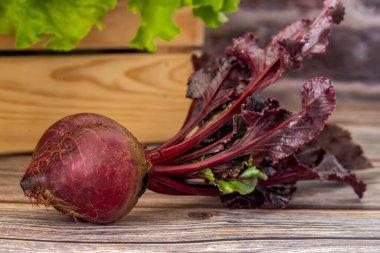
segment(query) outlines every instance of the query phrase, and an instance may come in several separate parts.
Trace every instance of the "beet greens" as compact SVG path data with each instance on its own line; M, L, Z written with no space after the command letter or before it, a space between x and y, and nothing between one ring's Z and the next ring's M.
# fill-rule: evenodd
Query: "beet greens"
M336 102L335 91L328 78L316 77L303 84L302 97L302 110L295 114L281 108L276 100L269 99L264 101L258 94L286 72L300 69L303 58L325 52L333 23L339 23L343 18L343 8L339 1L326 1L324 8L315 20L301 20L292 24L274 36L269 44L264 48L258 47L258 40L251 32L234 40L225 50L226 57L217 61L205 58L196 60L196 65L202 66L189 78L187 97L194 99L186 121L177 135L161 146L148 152L148 158L153 164L151 181L148 186L152 190L167 194L219 195L222 191L222 201L228 206L258 206L265 199L277 207L285 207L295 189L294 184L301 180L332 180L344 182L352 186L359 197L363 195L366 185L342 167L333 155L326 153L318 163L311 164L300 159L302 152L298 152L302 147L320 134L325 126L325 121L332 112ZM205 179L211 184L201 184L193 179ZM236 204L232 199L244 199L243 203ZM279 203L275 195L282 197Z
M77 114L60 120L48 129L37 146L30 165L21 182L25 194L39 203L50 205L74 217L100 223L113 222L129 212L146 187L156 192L165 194L219 196L226 207L247 208L258 207L266 201L278 208L286 207L296 189L295 184L301 180L329 180L342 182L351 186L361 199L367 186L348 170L353 163L357 169L370 165L357 145L352 143L348 133L336 126L325 126L325 122L335 108L336 100L335 91L328 78L316 77L304 82L302 90L302 106L299 112L293 113L280 107L279 102L273 99L263 99L259 93L278 80L284 73L300 69L304 58L325 52L333 23L339 23L343 18L343 8L338 0L326 0L322 12L313 20L303 19L292 24L274 36L266 47L260 48L256 37L250 33L236 39L225 49L225 58L215 59L205 56L194 59L195 72L189 77L187 95L192 101L185 123L175 136L163 144L153 149L144 151L136 139L123 127L104 116L93 114ZM352 155L348 159L338 151L343 148Z

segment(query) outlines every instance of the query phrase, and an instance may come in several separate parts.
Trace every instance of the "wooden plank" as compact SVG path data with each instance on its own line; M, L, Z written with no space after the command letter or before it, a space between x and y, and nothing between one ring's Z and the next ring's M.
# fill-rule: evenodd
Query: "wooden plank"
M31 205L4 203L0 205L0 229L1 239L16 240L22 240L59 242L59 241L85 243L116 243L191 242L217 241L221 239L228 240L261 239L265 238L284 239L295 239L302 238L309 239L328 238L347 239L354 238L363 240L367 239L380 240L380 210L324 210L302 209L266 210L262 209L250 210L237 209L189 208L182 209L178 208L164 207L147 208L139 207L134 208L131 213L115 223L101 226L83 222L75 222L70 218L59 213L53 209L38 208ZM155 206L153 198L150 205Z
M103 114L116 120L128 128L142 142L154 142L163 141L171 137L180 127L185 117L190 101L185 98L187 77L192 73L190 54L182 54L138 54L104 55L58 56L19 57L0 57L0 152L16 152L31 151L44 130L55 121L67 115L80 112L93 112Z
M77 48L80 49L114 49L129 48L128 43L134 36L137 30L139 22L139 16L132 13L126 10L126 2L120 0L115 9L111 11L105 17L103 21L106 27L103 31L99 31L95 26L91 31L79 44ZM188 8L184 8L179 10L175 15L174 20L181 30L181 34L176 37L169 43L161 40L158 40L159 47L179 47L202 46L204 42L204 27L202 21L192 15L192 10ZM10 36L0 35L0 50L15 50L14 40L14 36ZM30 49L42 49L44 42L40 42Z
M199 197L182 197L166 196L148 192L129 215L118 222L104 226L98 226L87 223L76 223L51 208L47 209L26 204L8 201L0 203L0 249L5 250L20 249L31 250L39 246L47 251L73 251L97 249L99 251L127 250L132 251L144 250L149 252L159 245L160 252L175 251L179 252L196 251L225 251L230 246L238 252L250 252L254 249L262 249L267 252L283 249L287 252L303 252L305 245L312 252L318 252L318 246L335 253L343 245L348 245L353 249L362 249L372 253L380 244L380 211L378 205L375 210L330 210L324 204L329 201L329 196L337 194L331 185L328 194L324 194L326 199L319 204L320 198L309 191L307 198L309 203L313 201L315 209L308 205L306 210L295 206L285 210L232 210L216 206L215 199ZM0 166L3 173L0 177L0 199L4 200L6 194L3 190L7 188L21 197L21 190L15 190L16 186L15 180L20 178L11 175L11 170L16 171L15 176L23 170L17 166L20 160L26 163L29 157L25 156L21 159L1 159ZM379 180L373 177L374 184L379 185ZM293 202L297 202L300 196L295 196ZM378 177L378 172L371 175ZM375 192L372 196L379 196Z
M368 158L375 160L380 160L380 129L379 127L380 125L376 126L364 126L349 124L339 124L341 125L345 128L350 131L352 137L358 144L362 145L364 152Z
M187 77L191 74L190 54L165 54L153 55L133 54L131 55L109 55L22 57L2 57L0 63L1 72L0 79L0 152L20 152L32 150L38 138L47 127L56 120L68 114L85 111L97 112L110 116L123 124L135 134L141 141L148 142L164 141L172 136L180 126L186 113L189 101L184 98ZM329 121L339 123L353 131L353 135L372 133L376 140L380 138L377 128L380 123L380 89L375 86L366 88L361 84L336 83L338 98L337 108ZM283 79L268 90L267 95L277 97L285 107L296 110L299 104L299 92L302 81L289 79ZM379 142L372 142L367 151L371 159L375 156L375 151L379 146ZM361 124L366 124L365 130Z
M271 253L275 252L290 253L318 253L322 252L327 253L340 253L355 252L378 253L380 242L377 240L365 240L352 238L348 239L317 239L313 238L309 239L285 239L263 238L264 239L225 240L221 239L216 241L194 242L152 243L140 243L136 244L128 243L71 243L62 241L53 243L51 242L23 240L10 240L0 239L1 249L6 252L14 252L16 247L18 251L28 252L38 248L38 252L126 252L132 253L137 252L205 252L256 252Z

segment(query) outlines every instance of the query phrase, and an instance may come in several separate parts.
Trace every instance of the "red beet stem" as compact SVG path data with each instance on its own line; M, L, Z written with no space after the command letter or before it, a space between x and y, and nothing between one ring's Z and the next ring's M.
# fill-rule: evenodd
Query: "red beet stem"
M153 165L159 164L171 159L172 158L180 155L191 149L214 133L229 121L230 121L232 117L240 108L241 104L245 102L248 96L255 94L255 90L260 83L277 64L279 64L279 59L278 59L262 72L260 76L252 80L244 92L234 104L224 113L215 121L207 127L202 129L188 139L176 145L153 152L148 154L148 158Z
M193 195L214 196L220 196L220 191L214 188L210 188L209 186L193 185L183 182L158 175L155 175L149 183L148 187L153 190L157 191L164 194L185 195Z

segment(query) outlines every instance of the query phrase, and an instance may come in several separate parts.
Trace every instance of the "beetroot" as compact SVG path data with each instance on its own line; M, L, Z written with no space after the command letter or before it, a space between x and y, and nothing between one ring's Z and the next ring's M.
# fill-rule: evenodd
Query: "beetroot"
M52 125L42 136L34 152L31 163L21 181L21 185L26 195L35 199L38 204L53 205L56 209L73 217L99 223L105 223L114 221L128 213L136 203L140 194L144 191L145 187L143 180L147 180L148 174L151 166L145 157L145 152L134 136L118 123L101 115L84 113L66 117Z
M93 114L78 114L64 118L49 128L38 143L30 165L21 181L21 186L27 195L39 203L50 205L76 219L82 219L98 223L112 222L129 212L145 188L164 194L220 196L222 202L225 206L235 208L256 208L266 202L277 208L286 207L296 189L296 183L301 180L330 180L349 184L360 199L367 186L345 167L348 162L335 151L343 148L352 150L349 164L355 164L356 168L368 166L368 161L363 157L359 148L338 131L331 131L334 127L325 127L325 122L335 108L336 100L335 91L330 80L324 77L313 78L304 83L302 90L302 104L299 112L294 113L280 107L278 100L260 98L260 92L276 81L286 72L299 69L304 58L325 52L333 23L342 20L343 8L338 0L328 0L320 14L313 20L302 20L292 24L273 37L271 42L264 48L259 47L258 39L250 33L235 39L226 49L226 57L218 60L206 57L195 59L195 71L189 79L187 97L193 101L183 127L170 140L151 150L145 150L126 129L114 121L102 116ZM334 149L330 148L330 143L334 143ZM345 141L335 141L343 137Z

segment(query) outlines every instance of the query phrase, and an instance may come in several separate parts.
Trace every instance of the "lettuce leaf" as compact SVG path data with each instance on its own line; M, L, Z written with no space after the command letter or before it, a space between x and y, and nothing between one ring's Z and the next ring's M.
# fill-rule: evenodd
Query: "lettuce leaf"
M228 21L228 19L224 13L228 13L236 11L238 8L239 0L192 0L193 15L198 17L202 19L205 24L209 27L215 28Z
M175 12L180 6L180 2L177 0L130 0L127 7L134 12L140 14L141 19L139 28L136 35L130 43L131 47L142 50L147 49L148 51L152 51L156 50L155 38L158 37L166 41L169 41L181 32L180 30L175 24L173 20L173 16Z
M48 37L45 48L62 51L67 51L73 49L78 42L90 31L93 25L97 26L99 29L103 29L102 19L110 9L115 7L117 0L85 0L79 1L71 0L67 1L51 0L46 0L42 1L36 0L2 0L0 3L0 19L1 23L0 28L0 33L6 34L15 33L16 37L16 48L20 49L29 47L38 42Z
M29 47L40 41L47 39L45 48L54 50L67 51L74 49L77 44L87 35L95 24L101 31L104 27L101 21L108 12L116 6L118 0L69 0L65 1L53 0L2 0L0 3L0 34L15 34L16 38L15 47L21 49ZM181 32L179 28L174 22L173 16L178 9L187 6L193 9L193 14L203 20L207 26L216 27L228 20L223 13L233 12L237 10L239 0L129 0L128 4L128 8L132 11L139 14L141 18L139 27L137 33L130 43L131 47L136 49L152 51L156 50L155 38L159 38L168 42ZM125 24L126 29L130 29L129 24Z
M140 24L136 35L130 43L130 47L142 50L154 51L157 47L154 39L159 38L165 41L169 41L181 32L180 31L179 27L174 23L173 16L177 9L187 6L191 7L193 11L193 15L202 19L206 26L215 28L224 23L228 20L224 13L229 13L237 10L238 6L239 0L166 0L130 0L127 7L132 11L139 14L141 18Z

